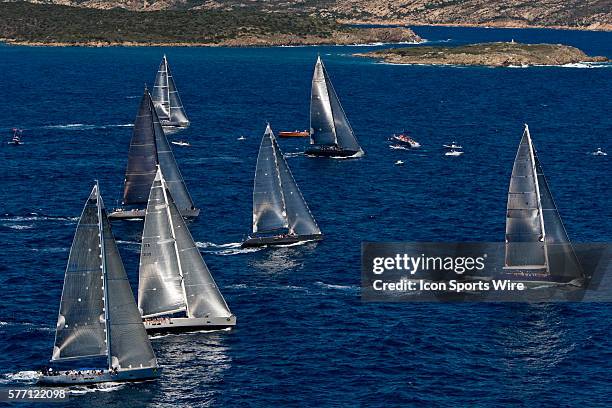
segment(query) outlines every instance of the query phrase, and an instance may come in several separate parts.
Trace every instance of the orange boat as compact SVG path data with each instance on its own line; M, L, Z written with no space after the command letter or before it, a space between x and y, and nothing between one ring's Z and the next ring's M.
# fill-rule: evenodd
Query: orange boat
M278 136L286 138L291 137L309 137L310 135L309 131L307 130L302 131L294 130L296 131L291 131L279 132Z

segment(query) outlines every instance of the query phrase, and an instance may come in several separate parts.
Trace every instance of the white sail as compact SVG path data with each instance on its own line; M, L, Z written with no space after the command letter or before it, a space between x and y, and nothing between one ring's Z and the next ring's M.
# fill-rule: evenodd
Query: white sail
M548 263L544 239L545 233L541 208L538 181L536 174L534 155L528 127L526 127L517 152L511 177L507 206L506 233L506 255L505 268L510 268L540 270L548 274Z
M160 170L158 170L152 187L146 216L142 242L141 263L139 273L139 304L144 317L168 314L184 311L188 317L231 317L231 313L191 236L186 224L174 203L170 190Z
M150 194L146 212L142 239L139 272L138 299L138 305L144 317L166 314L182 311L186 309L186 304L182 286L182 278L179 273L179 263L176 254L175 243L169 218L165 190L157 175L150 189Z
M102 246L104 263L107 317L107 328L108 340L110 345L108 350L109 368L114 368L120 370L157 367L157 361L141 318L116 244L102 199L99 196L99 207L101 224Z
M166 56L164 55L156 76L153 92L154 105L160 119L166 124L174 126L185 126L190 124L186 114L175 83L168 64Z
M506 247L505 270L520 270L566 278L582 278L582 271L566 232L542 169L530 135L529 129L526 125L519 147L512 172L508 196L506 228Z
M316 63L313 76L311 90L310 115L310 134L311 144L328 145L337 145L337 141L331 104L327 85L326 76L322 61L319 56Z
M97 186L94 186L82 212L71 248L66 270L56 329L55 343L52 357L52 361L90 356L107 355L105 316L104 318L104 293L102 276L103 272L98 212L98 197Z
M302 235L320 235L321 232L304 199L302 194L292 174L273 133L268 127L264 136L270 138L276 156L279 172L285 205L285 211L288 223L289 232L293 234Z
M139 204L146 203L152 181L155 176L157 161L157 151L153 124L151 98L146 86L140 103L134 125L132 138L131 138L127 165L124 184L123 204Z
M274 231L281 229L287 229L289 226L286 211L286 207L282 189L280 175L273 140L272 132L268 124L261 143L258 155L254 182L253 201L253 233Z
M184 219L180 215L178 210L173 201L170 191L166 188L166 197L169 210L173 234L175 239L179 262L183 280L183 288L187 306L187 316L196 318L207 317L230 317L232 314L194 241ZM157 176L161 178L162 186L166 185L163 176L160 171Z
M186 186L170 145L163 130L162 126L156 112L152 108L152 115L154 134L156 146L157 160L165 176L169 188L173 195L177 206L183 215L187 212L195 210L195 206Z
M97 183L92 190L81 216L72 246L65 277L52 361L106 355L109 367L124 370L146 367L157 367L157 362L139 314L116 244L99 191Z
M157 165L161 166L162 170L166 176L169 187L182 214L197 215L197 210L189 193L171 148L161 124L152 100L151 96L145 86L145 88L136 119L132 138L130 143L130 147L124 185L123 204L137 205L147 203L151 185L155 176Z
M311 144L326 145L335 145L344 150L358 151L362 151L342 106L336 93L323 63L319 56L315 66L312 83L310 116L311 124Z

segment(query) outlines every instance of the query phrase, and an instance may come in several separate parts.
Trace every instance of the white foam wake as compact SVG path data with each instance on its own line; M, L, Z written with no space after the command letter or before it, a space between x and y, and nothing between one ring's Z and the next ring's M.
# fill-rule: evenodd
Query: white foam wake
M46 129L53 129L72 130L79 131L83 130L104 129L122 127L133 127L133 124L91 124L75 123L70 124L60 124L40 126L39 128Z
M4 383L13 382L33 382L40 377L40 373L36 371L20 371L18 372L5 374L4 378L0 380L0 381Z
M255 252L263 248L241 248L241 243L239 242L222 244L218 244L211 242L196 242L196 247L204 249L205 253L215 254L213 255L227 256L243 254L253 252Z

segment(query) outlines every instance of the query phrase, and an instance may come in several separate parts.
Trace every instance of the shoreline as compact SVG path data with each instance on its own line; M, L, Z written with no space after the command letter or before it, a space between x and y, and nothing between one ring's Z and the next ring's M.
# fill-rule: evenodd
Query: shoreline
M102 41L82 42L54 42L26 41L0 38L0 44L12 46L45 47L78 47L95 48L118 47L154 47L211 48L279 48L305 47L328 46L332 47L357 46L404 45L414 45L423 44L427 42L426 40L414 41L402 41L392 42L378 41L358 43L336 43L332 42L318 43L310 43L274 44L270 43L252 44L219 43L195 42L171 42L167 43L155 42L106 42Z
M612 32L612 24L600 24L582 27L573 26L551 25L547 26L505 22L507 23L496 22L484 23L428 23L416 22L409 20L370 20L372 21L362 20L340 19L337 21L342 24L373 26L395 26L416 27L442 27L500 29L548 29L553 30L576 31L582 32L586 31L595 32Z
M204 47L217 48L221 47L236 48L255 48L325 46L370 46L394 44L418 44L427 43L426 39L417 36L413 41L387 41L383 39L367 38L362 41L351 41L355 38L347 39L328 37L315 37L279 36L271 38L257 37L246 39L231 39L218 42L186 42L174 41L168 42L108 41L95 40L70 42L66 41L44 41L22 40L11 38L0 38L0 43L8 45L38 47L85 47L92 48L115 47ZM535 26L524 24L517 24L493 23L489 24L479 23L453 24L449 23L427 24L420 24L408 22L404 20L376 21L341 20L341 24L362 25L374 26L370 28L380 28L392 26L410 29L410 27L445 27L468 28L515 29L543 29L587 32L612 32L612 25L603 25L599 28L587 27L547 26Z

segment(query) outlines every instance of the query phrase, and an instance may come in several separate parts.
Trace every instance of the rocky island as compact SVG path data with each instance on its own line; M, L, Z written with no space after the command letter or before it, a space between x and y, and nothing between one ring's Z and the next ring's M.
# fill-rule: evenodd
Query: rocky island
M354 54L358 56L374 58L391 63L404 64L449 65L470 65L500 67L511 66L562 65L573 63L586 62L607 62L608 58L600 56L593 57L574 47L558 44L525 44L514 42L498 42L490 43L473 44L462 46L422 46L385 49L366 53Z

